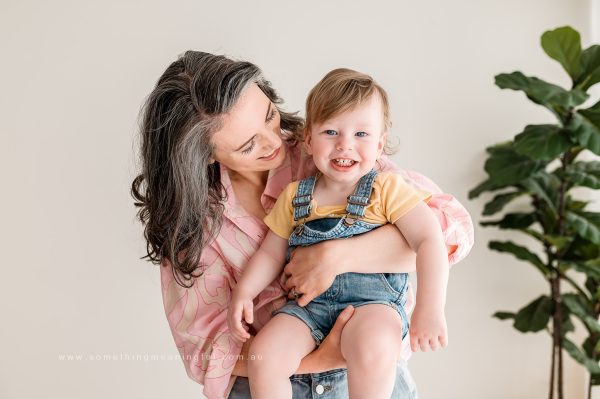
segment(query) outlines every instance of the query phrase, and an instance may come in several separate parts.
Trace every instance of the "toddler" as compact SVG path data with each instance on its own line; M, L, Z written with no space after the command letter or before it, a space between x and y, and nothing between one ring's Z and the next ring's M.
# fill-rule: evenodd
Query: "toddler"
M280 274L293 248L332 239L345 238L370 231L387 223L394 223L417 255L418 288L415 309L410 319L412 350L445 347L447 342L447 330L444 312L448 267L447 253L439 223L425 202L430 195L410 187L398 174L377 171L377 161L384 150L390 124L387 94L370 76L347 69L337 69L328 73L311 91L307 100L305 139L304 145L319 171L316 175L288 185L264 221L270 229L261 246L249 262L232 295L228 313L228 324L233 335L242 342L250 337L243 323L253 323L253 299ZM251 342L250 351L255 359L247 365L252 398L292 398L289 378L296 370L302 358L313 350L327 335L340 312L350 304L357 309L342 331L341 350L347 364L349 394L351 398L389 398L393 390L401 341L407 336L409 324L404 308L408 283L408 273L345 273L337 276L329 288L302 308L294 299L273 313L273 317ZM291 293L297 298L301 294L292 289Z

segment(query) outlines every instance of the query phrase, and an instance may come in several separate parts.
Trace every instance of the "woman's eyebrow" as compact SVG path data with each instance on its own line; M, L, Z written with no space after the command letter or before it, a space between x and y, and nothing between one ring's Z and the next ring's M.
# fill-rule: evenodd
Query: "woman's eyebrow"
M256 134L254 135L248 140L244 143L238 148L235 150L233 151L238 151L240 150L253 140L257 135Z

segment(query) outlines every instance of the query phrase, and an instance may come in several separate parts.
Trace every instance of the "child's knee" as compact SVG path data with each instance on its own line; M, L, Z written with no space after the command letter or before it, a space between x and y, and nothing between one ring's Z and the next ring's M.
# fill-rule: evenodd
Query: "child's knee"
M266 374L271 376L280 375L291 376L297 365L291 364L294 362L291 356L285 356L284 348L272 339L272 337L260 336L260 334L251 342L248 353L249 358L248 367L256 373Z

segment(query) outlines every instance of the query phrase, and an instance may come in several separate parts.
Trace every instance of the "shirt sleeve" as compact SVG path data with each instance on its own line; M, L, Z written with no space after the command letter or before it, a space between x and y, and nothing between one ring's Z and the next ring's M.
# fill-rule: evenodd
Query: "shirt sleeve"
M232 372L242 348L233 338L228 329L226 317L232 288L235 284L232 271L225 264L221 257L214 248L208 246L202 252L201 261L206 267L203 275L195 279L191 288L181 287L173 277L172 265L164 259L161 265L161 284L164 308L168 323L188 376L193 380L203 385L203 394L210 399L222 399L228 394Z
M437 217L442 229L444 238L448 251L449 264L452 265L457 263L466 257L469 253L474 243L474 232L472 220L468 212L460 202L450 194L443 193L441 189L432 181L426 177L416 172L401 170L392 162L383 155L379 162L380 170L394 172L400 174L406 182L416 188L430 192L432 195L427 204Z
M419 190L408 184L404 180L400 175L390 172L380 174L381 182L381 208L386 218L390 223L394 223L417 205L420 201L426 201L431 197L430 193L423 190Z
M293 230L294 224L293 216L294 214L292 203L292 199L296 192L298 182L293 182L286 187L279 196L275 204L267 216L263 220L265 224L269 227L269 229L279 236L286 240L288 240Z

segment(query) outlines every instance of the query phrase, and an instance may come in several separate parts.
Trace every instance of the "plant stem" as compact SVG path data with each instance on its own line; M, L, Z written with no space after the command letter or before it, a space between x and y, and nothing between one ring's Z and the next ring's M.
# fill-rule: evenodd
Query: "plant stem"
M593 303L586 293L578 284L565 274L561 274L561 278L567 281L579 294L582 298L586 300L586 301L590 306Z
M562 315L560 291L560 278L558 270L555 275L550 279L551 287L551 296L554 307L552 318L553 322L552 338L553 345L552 360L551 391L554 392L554 382L555 372L557 375L557 380L556 390L558 394L558 399L563 399L563 385L562 342L561 331L562 333ZM550 397L552 399L553 392Z
M556 273L551 280L552 300L554 305L553 324L553 340L557 351L558 361L558 383L557 387L558 391L558 399L563 399L564 395L563 377L562 334L562 310L560 285L560 281L563 276L559 268L557 266ZM559 194L558 225L558 232L559 236L564 236L565 230L565 224L566 186L565 173L563 173L561 179ZM569 150L561 158L561 169L565 172L569 163L573 160Z
M552 340L552 352L551 369L550 384L549 395L549 399L553 399L554 397L554 386L555 366L556 350L556 346L554 342L554 340Z

